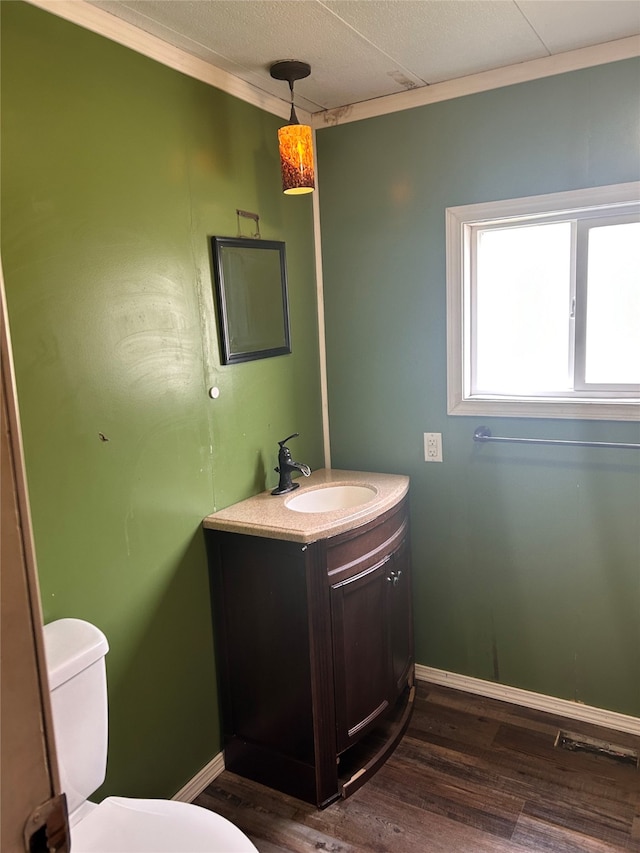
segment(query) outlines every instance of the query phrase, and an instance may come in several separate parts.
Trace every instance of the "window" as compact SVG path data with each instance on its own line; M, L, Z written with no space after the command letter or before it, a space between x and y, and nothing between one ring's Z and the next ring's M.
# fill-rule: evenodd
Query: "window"
M564 193L449 208L446 213L447 249L448 406L449 414L591 418L627 420L638 418L640 398L640 182Z

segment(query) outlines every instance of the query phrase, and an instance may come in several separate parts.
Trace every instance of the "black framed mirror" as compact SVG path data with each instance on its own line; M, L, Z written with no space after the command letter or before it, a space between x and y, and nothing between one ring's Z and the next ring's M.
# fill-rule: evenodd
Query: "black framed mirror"
M215 237L211 238L212 256L220 334L222 364L231 364L291 353L285 246L285 242L247 238Z

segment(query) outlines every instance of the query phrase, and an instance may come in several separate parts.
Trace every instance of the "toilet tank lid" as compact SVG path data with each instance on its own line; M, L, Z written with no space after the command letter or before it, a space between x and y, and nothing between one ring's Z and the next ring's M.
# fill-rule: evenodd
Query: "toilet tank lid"
M83 620L72 618L64 618L48 624L44 626L44 639L50 690L53 690L107 654L109 647L105 635L94 625Z

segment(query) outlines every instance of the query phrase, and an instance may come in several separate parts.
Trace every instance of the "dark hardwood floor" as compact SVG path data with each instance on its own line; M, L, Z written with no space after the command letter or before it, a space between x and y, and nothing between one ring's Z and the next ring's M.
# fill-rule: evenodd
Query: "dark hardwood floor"
M372 779L348 799L339 801L323 811L225 771L194 801L227 817L248 835L261 853L289 851L327 851L331 853L490 853L612 853L616 851L640 851L640 770L631 763L624 764L606 755L567 750L553 746L559 729L640 750L640 738L419 681L416 704L410 728L394 754Z

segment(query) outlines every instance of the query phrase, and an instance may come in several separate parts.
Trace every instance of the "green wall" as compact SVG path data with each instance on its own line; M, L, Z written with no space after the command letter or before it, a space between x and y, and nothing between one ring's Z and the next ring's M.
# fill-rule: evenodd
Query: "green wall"
M208 513L276 484L277 441L297 430L302 436L290 445L296 457L316 468L323 465L311 199L284 197L281 193L275 117L36 8L17 2L2 2L2 251L45 622L68 615L88 619L102 628L109 638L110 744L108 777L102 793L142 796L170 796L220 750L211 622L201 520ZM221 366L214 310L208 236L237 234L236 208L258 212L263 238L286 240L293 354L234 366ZM221 390L217 401L207 395L213 385Z
M282 197L275 142L277 118L19 1L2 3L2 248L45 621L72 615L96 622L109 637L110 763L104 793L168 797L220 749L208 589L200 522L204 515L275 484L276 441L296 430L295 455L315 468L323 465L311 200ZM420 663L640 715L640 541L640 468L632 452L473 445L474 419L445 415L444 207L451 205L638 179L638 62L627 61L329 129L318 133L333 465L411 474L417 658ZM237 234L236 207L259 213L263 237L287 243L293 355L234 366L220 366L207 237ZM481 418L495 433L639 441L637 424ZM424 430L443 432L445 462L440 466L421 461ZM221 390L217 401L207 396L213 384Z
M639 423L449 417L446 408L445 207L640 179L639 61L629 60L321 130L318 139L332 465L410 474L417 661L421 664L640 716L640 454L634 451L509 445L477 445L471 441L475 427L486 423L496 435L639 442ZM444 463L424 464L422 432L443 433Z

